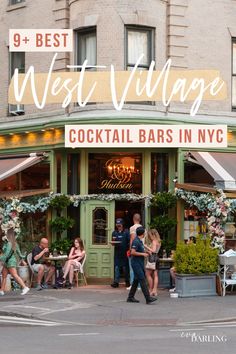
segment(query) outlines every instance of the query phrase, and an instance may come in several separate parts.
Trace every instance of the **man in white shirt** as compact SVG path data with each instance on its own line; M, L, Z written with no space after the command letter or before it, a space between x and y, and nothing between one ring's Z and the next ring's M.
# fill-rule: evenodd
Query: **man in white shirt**
M131 248L132 243L136 236L136 230L137 228L143 226L139 223L141 222L141 218L140 214L136 213L133 216L133 223L134 223L130 228L130 250ZM131 264L131 258L129 255L128 260L129 258L130 275L130 282L132 286L132 284L134 279L134 275L133 270ZM126 289L129 290L130 290L131 286L130 287Z

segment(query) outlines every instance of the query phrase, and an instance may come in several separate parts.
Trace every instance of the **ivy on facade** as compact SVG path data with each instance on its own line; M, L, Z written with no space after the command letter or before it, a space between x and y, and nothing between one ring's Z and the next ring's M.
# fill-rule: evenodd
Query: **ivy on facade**
M226 221L234 211L236 207L236 199L227 199L222 190L218 190L216 196L210 193L203 193L187 191L180 189L176 189L175 193L178 199L182 199L191 207L196 207L199 211L207 213L208 231L212 238L212 246L219 249L220 253L224 251L224 242L225 238L224 225ZM24 202L17 198L13 198L9 200L0 200L0 227L5 234L10 228L14 229L17 235L19 235L21 231L20 222L20 213L33 213L46 211L50 206L50 202L57 196L62 194L51 193L45 197L41 196L36 198L33 196L32 201ZM91 200L111 201L113 200L118 201L122 200L133 201L139 201L144 200L146 207L150 206L153 196L152 194L147 195L131 194L91 194L87 195L69 195L67 196L74 207L78 207L83 202Z
M51 193L45 197L40 196L36 200L33 196L32 201L26 202L20 200L22 199L14 198L7 200L0 200L0 227L5 234L9 229L13 228L18 236L21 232L20 221L20 213L30 213L43 212L47 210L50 206L50 202L57 196L62 194ZM82 203L89 200L116 201L122 200L133 201L139 201L144 200L147 207L151 204L152 195L126 194L90 194L88 195L69 195L67 196L74 207L78 207Z

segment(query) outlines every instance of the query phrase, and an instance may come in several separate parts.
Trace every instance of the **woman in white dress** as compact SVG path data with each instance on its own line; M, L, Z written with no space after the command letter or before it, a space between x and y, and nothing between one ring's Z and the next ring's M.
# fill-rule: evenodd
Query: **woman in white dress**
M81 265L81 261L82 261L85 255L84 245L82 239L78 237L74 241L74 245L71 249L68 258L68 260L65 265L63 278L61 284L65 284L67 276L69 272L69 284L68 288L72 287L73 278L74 274L74 269L80 269Z

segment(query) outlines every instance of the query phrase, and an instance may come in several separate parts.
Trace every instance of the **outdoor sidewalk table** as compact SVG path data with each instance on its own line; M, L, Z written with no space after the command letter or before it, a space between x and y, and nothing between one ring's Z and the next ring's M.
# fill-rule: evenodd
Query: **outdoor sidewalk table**
M55 287L58 288L58 286L59 270L60 268L58 264L59 262L68 260L68 256L67 255L63 255L53 256L54 255L47 257L44 258L45 260L54 262L55 266Z

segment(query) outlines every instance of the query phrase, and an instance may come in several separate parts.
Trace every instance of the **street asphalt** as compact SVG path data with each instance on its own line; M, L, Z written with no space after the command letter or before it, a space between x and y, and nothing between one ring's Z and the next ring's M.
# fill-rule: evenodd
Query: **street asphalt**
M0 352L4 354L32 352L30 353L76 353L97 354L104 353L108 354L123 353L176 353L213 353L220 354L235 350L236 340L235 332L236 324L236 293L229 293L224 297L170 298L168 290L160 290L158 300L150 305L146 305L142 292L138 291L136 297L140 300L140 304L127 303L126 300L128 292L125 287L114 289L109 286L95 286L90 286L71 289L52 289L37 291L33 289L25 296L21 296L19 291L12 292L0 297Z

